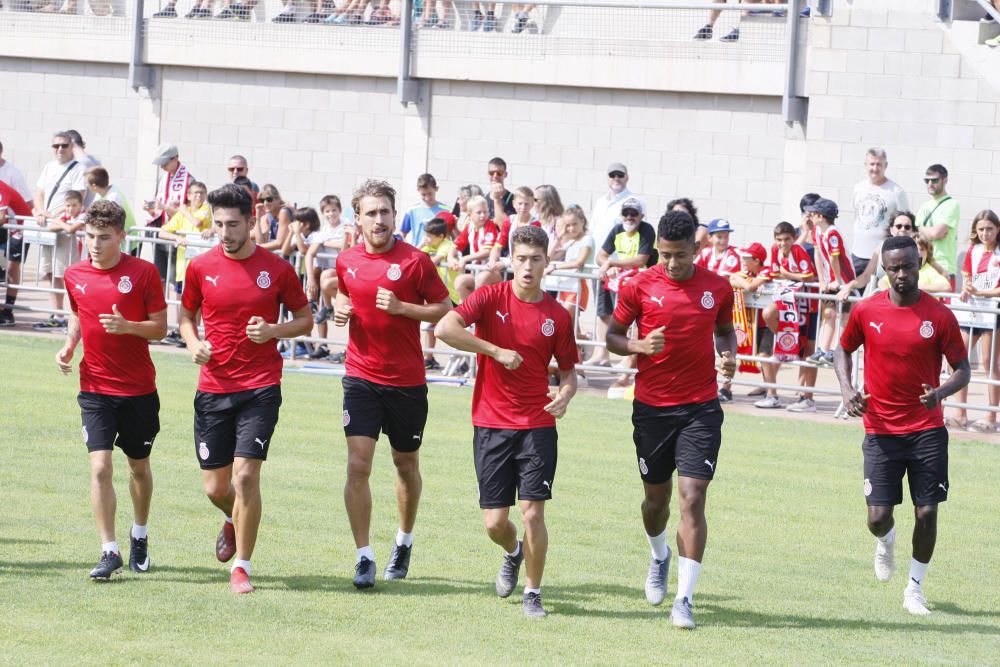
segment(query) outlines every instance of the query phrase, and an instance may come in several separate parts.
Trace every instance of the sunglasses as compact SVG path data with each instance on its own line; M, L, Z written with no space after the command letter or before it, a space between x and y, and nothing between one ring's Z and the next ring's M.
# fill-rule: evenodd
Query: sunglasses
M242 172L246 171L247 167L228 167L228 171L231 173Z
M57 150L61 149L65 149L69 148L70 144L68 143L55 143L57 144L52 144L52 148Z
M615 172L611 172L607 175L611 178L614 178L619 179L623 178L627 175L623 172L619 171L613 171Z
M937 184L941 180L940 176L935 178L925 178L923 179L926 185L927 184Z
M491 176L502 176L506 173L502 170L488 170L488 175Z
M897 224L893 225L893 227L898 230L911 231L915 228L911 225L904 225Z
M269 203L276 200L274 199L276 198L269 196L265 197L260 197L258 201L262 202L263 203Z
M638 217L642 214L639 211L630 209L624 209L620 212L623 217Z

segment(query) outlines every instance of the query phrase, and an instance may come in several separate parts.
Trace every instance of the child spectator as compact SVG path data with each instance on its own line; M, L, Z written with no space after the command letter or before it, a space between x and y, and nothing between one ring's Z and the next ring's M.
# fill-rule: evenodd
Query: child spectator
M468 214L467 203L470 198L476 196L484 196L482 189L477 185L471 184L460 188L452 213L456 216L457 221L455 234L461 233L468 224Z
M183 291L183 287L188 261L204 250L187 247L190 240L209 240L213 233L212 226L213 220L211 208L207 202L207 188L204 183L196 181L188 187L189 203L181 206L178 210L159 231L158 237L165 240L173 241L176 249L174 287L178 300ZM179 347L187 347L175 328L169 332L165 340ZM175 305L175 316L179 321L179 307Z
M558 256L562 258L558 261L551 261L545 271L547 277L543 286L547 290L557 291L557 298L561 304L570 314L576 324L576 339L581 337L578 318L578 313L586 310L589 299L588 280L555 276L549 275L556 271L565 271L582 272L594 254L594 239L588 232L586 216L582 208L576 205L572 205L565 210L561 224L563 233L559 240Z
M835 202L821 197L804 209L811 214L810 219L814 229L814 241L817 270L821 293L837 293L842 286L855 278L854 271L851 260L844 248L843 238L835 227L835 220L839 214L839 210ZM838 312L837 301L822 301L822 316L815 351L806 361L817 365L833 366L835 339ZM850 307L849 303L844 303L841 311L844 316L849 312Z
M534 193L531 188L521 186L514 191L513 204L515 211L513 219L502 211L498 214L499 236L490 253L485 270L479 271L475 277L477 289L482 286L495 284L503 280L510 263L509 252L513 235L517 228L527 225L541 226L539 222L533 218L532 211L534 200Z
M312 302L319 305L313 318L316 325L316 337L326 339L328 334L327 321L333 313L333 303L339 288L335 268L336 254L352 245L353 239L353 226L343 221L341 200L336 195L327 195L320 200L320 209L323 219L323 223L319 232L313 239L305 255L305 267L307 283L307 295ZM334 363L344 363L344 353L329 355L328 347L321 345L310 354L310 358L317 359L329 356Z
M400 229L401 232L409 243L418 248L424 245L424 225L439 213L448 210L446 206L437 201L438 186L433 175L426 173L419 176L417 180L417 190L422 202L409 209L404 215Z
M125 229L126 237L130 229L135 226L136 222L133 212L127 199L115 186L110 184L109 174L104 167L96 166L84 173L88 188L94 195L94 201L107 200L117 203L125 212ZM136 245L131 253L137 257L142 245Z
M466 271L469 264L486 260L499 236L499 231L493 220L488 219L488 204L483 196L469 198L468 205L470 223L458 236L450 253L449 262L449 269L460 273ZM455 279L455 288L462 301L475 290L475 277L468 273L463 273ZM469 254L463 256L466 250Z
M273 184L265 184L261 191L256 205L258 245L267 250L277 250L281 248L288 233L292 218L292 209L284 203L279 192Z
M730 222L725 219L717 218L710 222L707 229L709 241L709 247L703 249L694 262L696 266L700 266L721 276L726 277L739 271L740 265L740 259L736 250L730 246L730 234L732 230Z
M767 250L759 243L755 242L737 251L741 265L740 270L729 275L729 281L734 290L733 322L737 332L738 353L749 356L770 348L771 344L766 335L760 335L755 343L754 329L762 333L767 330L759 313L755 315L758 323L751 322L745 303L745 295L756 291L770 280L770 268L767 262ZM740 361L740 371L756 373L760 370L757 364L751 361ZM757 407L781 407L774 395L774 405ZM731 384L726 381L722 386L731 392Z
M70 190L65 193L64 205L59 218L48 222L47 229L57 233L54 246L42 247L41 272L51 278L51 285L57 292L53 293L53 304L56 310L62 310L64 302L64 276L66 268L79 261L81 246L75 234L85 226L85 218L83 211L83 194L76 190ZM33 329L44 330L66 327L66 320L54 314L47 320L33 325Z
M312 207L305 207L294 212L289 228L289 233L286 237L281 249L283 256L290 258L293 251L304 257L319 234L321 226L319 216Z
M449 239L449 228L454 226L454 216L448 211L440 213L425 225L425 243L420 249L428 254L437 268L438 273L448 290L453 305L457 305L459 298L455 285L455 281L459 274L449 268L449 256L455 244ZM428 322L421 325L424 339L424 348L432 350L436 345L436 339L434 335L434 325ZM425 369L430 370L439 370L443 367L437 362L432 352L425 352Z
M551 259L558 245L558 238L562 232L559 228L564 210L558 191L553 185L539 185L534 191L535 215L549 239L549 255Z

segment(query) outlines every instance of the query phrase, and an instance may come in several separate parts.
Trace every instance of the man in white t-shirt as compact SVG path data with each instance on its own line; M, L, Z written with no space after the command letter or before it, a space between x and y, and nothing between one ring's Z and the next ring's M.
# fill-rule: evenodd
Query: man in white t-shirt
M6 183L22 196L26 202L31 202L33 198L33 193L27 183L23 174L20 169L11 162L3 158L3 145L0 141L0 180Z
M890 223L898 211L908 210L908 204L905 192L899 185L885 176L888 163L886 152L880 148L869 148L866 154L865 167L869 178L855 185L853 193L853 206L855 214L854 241L851 260L857 275L863 272L879 244L887 237Z
M86 151L86 144L80 133L75 129L65 130L71 141L72 145L73 159L80 163L84 172L94 167L102 165L100 160ZM88 188L84 193L84 206L86 210L96 199L94 194Z

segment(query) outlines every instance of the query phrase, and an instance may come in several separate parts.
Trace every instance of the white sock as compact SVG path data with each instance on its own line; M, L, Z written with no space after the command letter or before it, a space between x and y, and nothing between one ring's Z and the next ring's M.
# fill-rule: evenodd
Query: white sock
M669 556L669 548L667 542L667 533L666 528L659 535L655 536L646 535L648 541L651 548L652 557L660 561L666 560Z
M527 595L528 593L532 593L540 595L540 587L538 588L530 588L526 586L524 590L524 594Z
M521 543L519 540L515 549L513 552L507 552L507 555L511 557L517 557L521 552Z
M120 550L117 541L113 541L102 543L102 553L107 552L115 553L116 554L120 554Z
M229 524L233 524L233 520L231 516L226 516L225 521L225 522Z
M883 537L877 537L878 541L884 546L888 548L894 544L896 533L894 525Z
M359 563L363 557L365 557L374 562L375 558L374 553L370 545L365 546L357 549L356 563Z
M131 536L136 539L143 539L147 538L147 526L143 525L133 524L131 532Z
M930 563L922 563L911 557L911 561L909 573L909 580L907 584L907 588L913 588L920 589Z
M396 541L396 546L403 546L412 547L413 539L413 533L404 533L400 528L397 532Z
M250 573L250 560L245 560L235 559L231 567L231 572L238 568L242 568L248 576Z
M675 599L687 598L689 602L693 602L693 594L701 568L701 563L684 557L678 557L678 587Z

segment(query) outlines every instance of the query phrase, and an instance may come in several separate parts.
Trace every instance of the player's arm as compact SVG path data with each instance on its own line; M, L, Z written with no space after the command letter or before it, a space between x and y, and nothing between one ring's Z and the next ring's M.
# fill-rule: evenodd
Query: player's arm
M342 327L346 325L353 314L353 308L350 297L342 288L337 293L334 304L334 322L335 326Z
M148 319L140 321L130 321L125 319L117 309L117 304L112 304L112 313L103 313L98 315L99 321L107 333L115 335L132 335L149 340L161 340L167 333L167 312L165 308L155 313L148 313Z
M76 312L71 312L67 324L67 333L64 345L56 355L56 362L59 369L64 375L68 375L72 370L71 362L76 348L80 341L81 337L81 330L79 318Z
M734 326L731 321L724 323L715 325L714 334L716 349L720 357L718 369L719 373L728 379L733 379L737 366L736 357L738 344Z
M308 304L292 312L292 319L283 322L273 323L267 323L262 316L253 316L247 321L246 334L249 339L255 343L262 344L270 340L280 338L285 339L308 335L312 328L312 316Z
M853 369L852 353L845 350L842 344L838 343L834 356L834 369L839 381L843 402L851 416L860 416L866 411L868 395L862 395L853 385L851 380Z
M636 354L644 354L648 356L654 356L663 350L665 339L663 334L665 327L658 327L650 332L642 339L635 340L628 338L628 326L620 322L613 316L609 324L606 339L606 346L608 351L623 356L630 356Z
M522 361L521 356L515 351L499 347L492 343L476 336L467 330L467 324L462 316L458 312L451 310L442 317L435 327L435 336L457 350L482 354L495 360L509 370L516 370Z
M952 368L952 373L945 382L935 388L927 384L922 385L924 393L919 399L928 409L932 409L944 401L949 396L959 391L968 385L971 378L971 369L967 356L955 364L951 364Z
M565 414L569 403L577 391L577 377L575 368L571 368L567 370L559 370L560 381L552 401L544 407L544 410L557 418L562 418Z
M437 303L417 304L399 300L394 293L380 286L376 296L376 308L382 310L391 315L395 315L423 322L436 323L451 309L451 302L449 296Z
M179 331L186 344L194 363L201 365L207 364L211 356L211 344L207 341L202 341L198 334L198 311L190 311L182 303L179 307Z

